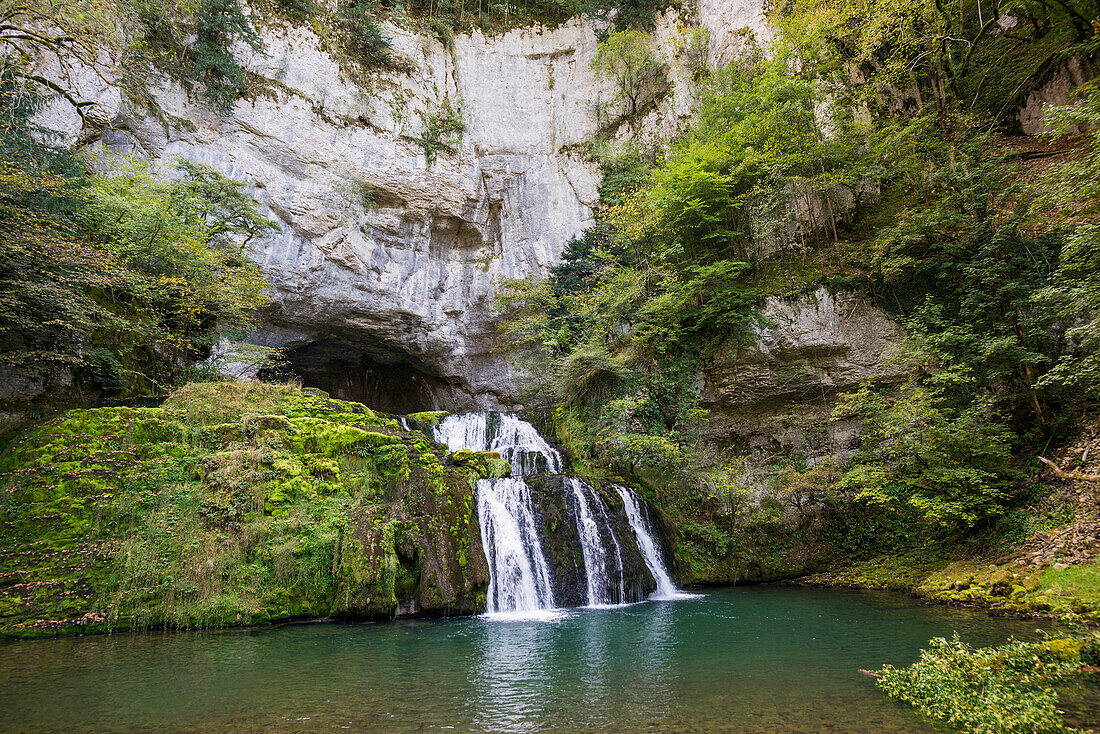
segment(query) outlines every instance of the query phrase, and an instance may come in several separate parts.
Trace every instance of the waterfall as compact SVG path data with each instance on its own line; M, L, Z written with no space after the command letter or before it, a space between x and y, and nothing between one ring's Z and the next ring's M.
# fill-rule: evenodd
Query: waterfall
M435 428L434 437L438 442L446 444L450 450L495 451L511 464L513 474L523 476L545 472L560 473L562 468L561 454L550 446L531 424L512 414L467 413L448 416Z
M638 500L632 491L625 487L614 485L623 500L630 526L636 538L644 560L657 584L657 591L650 597L656 599L670 599L688 597L677 589L666 569L661 557L660 548L643 516Z
M478 514L482 540L490 570L490 581L487 598L487 612L526 612L554 608L549 569L540 543L528 485L521 477L492 480L484 479L478 481L477 490Z
M572 489L578 531L585 567L588 605L593 606L625 603L625 595L621 549L612 529L604 502L590 485L574 477L567 477L564 483ZM616 598L612 599L611 579L607 571L608 560L604 538L605 534L614 550L619 582Z
M651 599L682 598L661 559L660 547L643 513L646 507L628 488L615 486L624 503L631 533L627 533L621 516L613 513L600 490L576 477L546 478L538 481L539 493L534 492L526 477L544 473L559 474L563 467L562 456L529 423L512 414L481 412L448 416L432 430L433 438L453 451L495 451L508 461L513 472L511 478L478 480L476 490L477 509L482 543L490 574L486 608L488 613L510 617L542 616L555 608L555 601L566 605L611 606L633 601L652 586L643 569L647 567L658 588ZM564 496L547 488L564 485ZM549 564L544 543L554 551ZM564 532L556 523L567 520ZM579 544L580 557L573 555ZM624 538L616 537L616 527Z
M514 477L501 479L483 479L478 481L476 495L482 542L490 570L487 611L491 613L513 613L552 609L554 605L549 566L539 538L530 488L522 477L546 471L561 471L561 455L548 444L530 424L511 414L470 413L447 416L434 430L434 438L451 450L496 451L511 464Z

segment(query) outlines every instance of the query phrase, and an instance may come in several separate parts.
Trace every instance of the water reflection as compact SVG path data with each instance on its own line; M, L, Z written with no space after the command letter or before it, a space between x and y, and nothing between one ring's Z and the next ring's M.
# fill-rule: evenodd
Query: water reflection
M478 622L479 628L475 641L479 654L471 671L476 703L473 721L476 730L505 732L532 731L531 722L550 719L546 704L545 689L560 666L555 659L557 652L557 628L560 619L552 621L519 620L515 621L486 620Z
M692 601L644 603L621 608L573 610L547 622L471 619L436 622L414 621L380 625L312 625L260 631L134 635L0 644L0 732L395 732L436 731L477 732L738 732L742 734L848 732L908 734L931 731L909 708L886 701L857 668L910 662L930 637L958 631L972 643L987 644L1034 629L1034 624L994 619L963 611L917 605L900 596L767 588L714 591Z

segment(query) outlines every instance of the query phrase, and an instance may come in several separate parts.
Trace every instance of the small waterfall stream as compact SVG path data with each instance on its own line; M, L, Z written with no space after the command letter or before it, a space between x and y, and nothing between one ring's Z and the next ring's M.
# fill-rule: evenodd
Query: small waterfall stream
M676 588L662 560L660 548L656 542L648 522L644 519L637 499L632 490L619 485L614 485L623 501L629 521L645 561L657 584L657 590L651 597L658 599L672 599L686 596Z
M491 571L487 600L487 612L528 611L553 608L554 602L548 565L540 544L528 486L522 478L507 478L492 480L479 480L477 490L478 514L483 543Z
M495 451L511 464L513 475L524 476L545 472L560 473L562 465L561 453L550 446L531 424L512 414L478 413L468 413L448 416L435 429L436 440L447 445L453 451L464 449L475 451Z
M496 451L511 464L513 477L477 481L477 505L482 543L491 574L486 606L489 613L523 614L555 609L555 565L548 562L545 537L540 537L540 521L527 477L538 474L559 474L563 467L562 456L529 423L512 414L470 413L447 416L434 430L434 440L447 445L450 450ZM579 562L569 562L568 575L583 571L585 586L583 598L588 606L618 605L642 599L653 585L640 589L636 574L628 580L625 543L629 539L636 569L646 567L657 587L651 598L663 599L681 598L661 558L660 545L643 515L644 506L629 488L614 486L624 504L626 524L619 509L613 512L599 490L579 478L564 476L561 480L568 512L576 533L575 543L581 550ZM565 598L566 605L579 603Z
M592 487L579 479L569 476L564 482L573 492L577 526L585 566L588 604L594 606L626 603L621 550L608 519L606 506ZM612 600L611 580L607 571L608 559L604 538L606 534L615 552L615 560L618 576L618 589Z

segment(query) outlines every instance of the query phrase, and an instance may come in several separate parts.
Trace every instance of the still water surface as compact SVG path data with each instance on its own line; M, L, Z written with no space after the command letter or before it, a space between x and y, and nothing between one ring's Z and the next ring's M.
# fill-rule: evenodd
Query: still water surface
M935 731L908 707L886 700L858 669L910 663L929 638L957 632L970 643L993 644L1013 635L1032 637L1036 624L920 604L898 594L773 587L712 590L696 599L638 604L624 608L572 610L551 621L488 621L480 618L367 625L312 624L251 631L120 635L25 642L0 642L0 732L578 732L899 733Z

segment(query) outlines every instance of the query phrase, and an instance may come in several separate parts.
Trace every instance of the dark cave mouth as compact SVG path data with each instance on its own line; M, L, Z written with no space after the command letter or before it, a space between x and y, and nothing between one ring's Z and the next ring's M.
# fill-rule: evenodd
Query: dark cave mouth
M304 387L321 389L336 399L360 402L377 411L395 414L404 414L432 410L456 410L474 402L468 393L455 383L442 377L421 359L399 348L378 345L358 346L336 339L322 339L286 351L280 366L262 370L257 376L263 380L300 379Z

